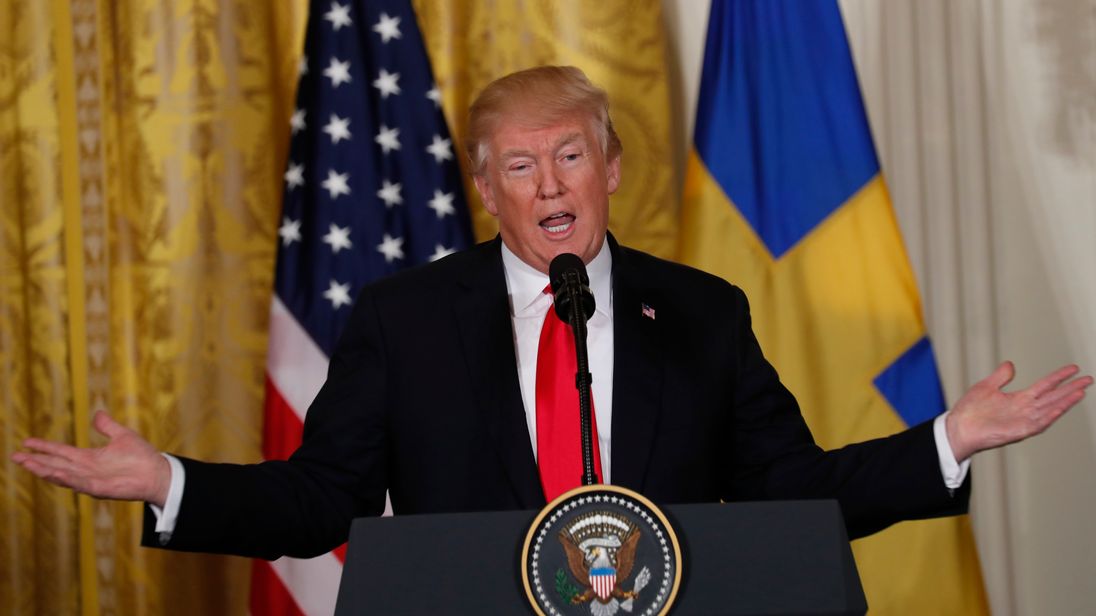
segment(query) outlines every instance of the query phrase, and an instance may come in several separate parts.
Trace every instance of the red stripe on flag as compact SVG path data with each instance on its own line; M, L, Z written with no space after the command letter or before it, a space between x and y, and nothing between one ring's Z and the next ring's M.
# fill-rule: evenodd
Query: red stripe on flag
M309 584L309 571L314 571L303 561L281 574L290 576L284 580L267 561L255 560L252 567L251 612L253 616L307 616L295 595L304 590L299 584ZM265 383L266 395L264 405L263 451L264 459L285 460L298 448L302 440L303 424L298 414L289 404L268 374ZM346 548L345 544L332 551L340 566L345 562ZM304 602L314 601L315 597ZM309 610L318 607L313 605Z
M286 459L300 444L304 425L285 401L268 376L265 381L266 395L264 405L263 453L265 459ZM292 595L267 561L253 560L250 596L250 611L253 616L306 616Z
M306 616L267 561L253 560L252 577L250 596L250 611L252 616Z
M264 459L271 460L286 460L300 446L303 435L303 424L294 411L284 399L268 375L265 380L266 392L264 407L263 452Z

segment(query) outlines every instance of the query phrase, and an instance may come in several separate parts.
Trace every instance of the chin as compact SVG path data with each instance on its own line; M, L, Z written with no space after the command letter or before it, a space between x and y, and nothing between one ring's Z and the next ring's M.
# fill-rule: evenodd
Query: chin
M557 256L568 253L577 255L586 263L587 259L583 249L577 246L568 246L566 247L562 247L553 252L549 262Z

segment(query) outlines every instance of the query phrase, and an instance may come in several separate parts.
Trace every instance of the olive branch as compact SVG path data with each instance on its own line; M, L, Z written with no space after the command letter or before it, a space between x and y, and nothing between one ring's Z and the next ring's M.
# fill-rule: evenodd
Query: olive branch
M579 588L570 582L566 573L563 568L558 568L555 574L555 587L557 592L563 600L569 603L579 594Z

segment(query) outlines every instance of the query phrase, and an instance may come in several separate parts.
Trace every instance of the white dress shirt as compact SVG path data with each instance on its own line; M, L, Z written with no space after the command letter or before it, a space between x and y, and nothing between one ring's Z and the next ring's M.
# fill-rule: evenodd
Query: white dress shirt
M552 295L543 292L549 281L548 275L538 271L522 261L503 243L502 256L510 305L519 382L534 458L537 454L536 417L536 365L541 330L548 310L552 305ZM611 484L611 430L614 356L613 351L614 339L611 278L612 258L606 241L597 255L586 267L595 301L595 312L588 321L587 343L590 369L592 376L592 394L603 481Z

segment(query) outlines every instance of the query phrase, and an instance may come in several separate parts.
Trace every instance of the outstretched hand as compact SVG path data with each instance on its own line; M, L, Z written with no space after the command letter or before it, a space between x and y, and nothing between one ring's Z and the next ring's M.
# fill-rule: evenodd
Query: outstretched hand
M1012 362L1004 362L989 376L971 387L960 399L947 417L946 423L948 439L957 461L963 461L977 452L1013 443L1043 432L1062 415L1085 397L1085 389L1094 383L1091 376L1074 377L1080 371L1076 365L1065 366L1045 376L1026 389L1010 393L1001 390L1016 375Z
M106 412L98 411L93 418L93 425L98 432L110 439L106 446L99 448L82 448L36 438L27 438L23 444L27 451L14 452L12 460L35 475L52 483L99 498L144 501L163 507L171 480L170 464L151 444L134 431L116 422Z

